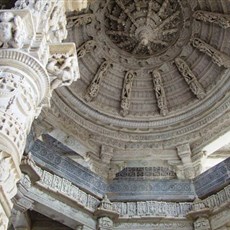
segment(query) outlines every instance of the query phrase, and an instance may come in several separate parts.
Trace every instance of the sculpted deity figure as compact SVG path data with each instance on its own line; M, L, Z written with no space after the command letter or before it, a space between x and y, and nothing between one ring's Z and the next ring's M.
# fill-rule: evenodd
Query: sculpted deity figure
M68 54L53 54L50 58L48 64L47 63L47 68L48 72L52 74L54 77L52 81L51 82L51 90L53 90L57 88L57 87L70 85L71 83L77 79L77 71L76 73L77 66L77 62L76 58L72 55Z
M26 36L25 27L21 17L16 15L16 17L13 13L9 12L4 12L0 13L0 48L22 48L24 44Z
M122 92L121 101L121 111L123 115L124 116L128 114L128 112L130 104L131 91L132 89L133 80L136 74L132 71L128 71L125 76Z
M152 73L154 86L155 93L157 101L158 106L160 110L160 112L163 116L167 115L168 112L167 103L165 92L163 87L163 83L161 78L161 74L157 71L153 71Z

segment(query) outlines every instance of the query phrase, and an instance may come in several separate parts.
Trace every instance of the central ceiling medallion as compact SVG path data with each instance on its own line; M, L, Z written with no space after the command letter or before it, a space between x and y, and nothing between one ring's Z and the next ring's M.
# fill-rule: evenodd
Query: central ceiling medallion
M182 14L180 5L178 1L166 0L151 0L147 1L139 0L111 0L107 6L105 14L105 32L112 42L120 49L138 58L147 58L154 55L155 56L160 55L176 42L180 34L180 29L182 26Z

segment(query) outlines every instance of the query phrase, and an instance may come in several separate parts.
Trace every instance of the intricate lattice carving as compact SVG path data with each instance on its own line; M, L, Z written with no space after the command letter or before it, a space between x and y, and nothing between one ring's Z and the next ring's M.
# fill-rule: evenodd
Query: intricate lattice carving
M173 44L174 44L179 36L179 28L182 22L181 17L181 9L179 3L176 1L163 0L159 1L135 1L135 3L132 1L111 0L107 8L106 17L106 33L117 47L129 53L138 57L146 57L159 54L163 52Z
M26 37L26 33L25 26L23 22L21 17L17 15L15 16L13 13L9 12L4 12L0 13L0 48L22 48L24 44Z
M95 98L96 98L99 92L100 86L102 81L106 75L107 72L110 65L110 62L106 61L102 63L97 72L90 85L87 89L85 96L85 100L87 101L91 101Z
M78 27L83 25L90 24L92 22L93 16L92 14L83 14L85 15L74 16L70 16L66 19L68 20L67 29L69 29L73 27Z
M123 116L125 116L127 115L129 111L130 101L132 86L134 78L136 75L136 73L132 71L128 71L125 76L124 82L123 85L122 93L121 98L121 112Z
M220 26L225 29L229 28L230 26L230 15L223 14L219 13L210 12L206 11L198 10L193 15L194 18L206 22L214 23Z
M202 52L206 54L211 57L213 62L219 66L223 66L227 68L230 68L230 57L223 53L217 50L210 45L206 43L202 40L198 38L193 38L191 41L193 46L198 49Z
M82 58L83 57L88 53L95 49L96 47L96 42L94 40L90 40L86 42L77 49L77 54L78 58Z
M157 101L158 106L160 110L160 112L163 116L167 115L168 111L167 105L167 101L165 91L164 89L161 75L159 71L155 71L151 72L153 77L153 81L155 93Z
M201 99L205 97L205 92L202 86L198 81L195 75L187 64L184 60L180 58L176 58L175 61L175 63L179 71L184 78L191 90L197 97L199 99Z

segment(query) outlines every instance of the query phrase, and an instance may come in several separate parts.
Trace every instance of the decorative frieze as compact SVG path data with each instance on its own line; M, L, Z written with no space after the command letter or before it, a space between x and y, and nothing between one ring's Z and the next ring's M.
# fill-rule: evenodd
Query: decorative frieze
M86 91L85 98L86 101L90 101L94 100L97 96L99 92L101 85L101 84L103 80L106 76L108 70L111 65L112 64L108 61L104 61L100 66L96 74L90 84Z
M163 116L166 116L168 113L167 101L165 92L161 75L159 71L152 71L151 73L153 78L153 82L155 94L157 102L160 112Z
M193 16L195 19L216 24L225 29L229 28L230 26L230 15L228 14L224 14L212 12L200 10L198 10L194 12Z
M221 52L213 47L202 40L198 38L192 38L191 41L192 45L196 48L210 57L211 57L213 62L219 66L224 66L226 68L230 68L230 57L227 55Z
M179 71L184 78L189 87L194 94L195 95L196 95L198 99L203 99L205 96L205 91L202 86L197 79L195 75L192 71L188 65L184 60L180 58L176 58L175 61L175 63Z
M121 99L121 114L124 116L126 116L129 112L130 103L132 87L134 78L135 78L136 74L134 71L128 71L125 75L125 76L123 84Z

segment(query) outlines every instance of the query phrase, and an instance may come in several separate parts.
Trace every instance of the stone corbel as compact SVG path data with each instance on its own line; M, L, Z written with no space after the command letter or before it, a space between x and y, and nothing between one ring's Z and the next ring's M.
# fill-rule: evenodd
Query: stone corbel
M47 71L48 71L51 77L51 91L52 91L57 88L63 86L68 86L78 79L80 75L76 53L76 48L74 43L68 43L64 44L50 45L50 57L48 61L47 67Z
M114 220L116 220L119 216L119 214L114 208L112 203L108 198L106 194L96 210L94 214L98 219L98 223L97 230L112 230L113 228L113 224Z
M193 179L195 177L195 173L193 165L191 158L191 152L190 145L188 144L182 144L184 145L177 146L177 149L178 155L180 158L182 162L184 171L184 177L187 179Z

